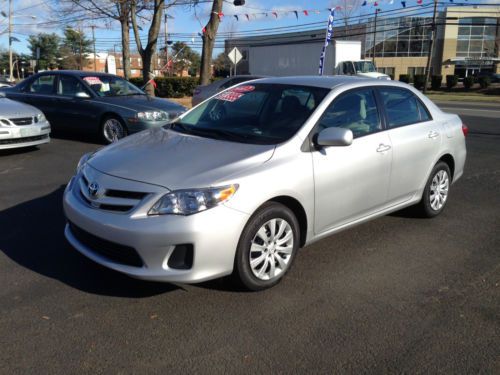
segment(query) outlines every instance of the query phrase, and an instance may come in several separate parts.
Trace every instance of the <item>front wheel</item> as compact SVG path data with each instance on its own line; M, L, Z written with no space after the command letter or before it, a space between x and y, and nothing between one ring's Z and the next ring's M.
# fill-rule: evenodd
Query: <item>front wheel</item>
M106 144L110 144L118 141L123 138L127 135L127 131L124 125L121 120L113 116L109 116L104 119L101 128L101 138Z
M417 206L421 214L426 217L432 218L440 214L444 209L448 199L451 180L451 175L449 167L445 162L438 162L434 167L426 184L421 201Z
M241 236L236 254L234 274L247 289L255 291L272 287L279 282L290 268L299 247L299 225L295 216L291 210L281 204L272 202L264 205L250 219Z

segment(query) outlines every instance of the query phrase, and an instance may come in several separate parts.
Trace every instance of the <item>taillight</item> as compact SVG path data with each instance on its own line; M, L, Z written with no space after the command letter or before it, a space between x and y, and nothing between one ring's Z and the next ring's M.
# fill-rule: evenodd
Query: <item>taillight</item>
M462 124L462 130L465 138L467 136L469 132L469 128L463 123Z

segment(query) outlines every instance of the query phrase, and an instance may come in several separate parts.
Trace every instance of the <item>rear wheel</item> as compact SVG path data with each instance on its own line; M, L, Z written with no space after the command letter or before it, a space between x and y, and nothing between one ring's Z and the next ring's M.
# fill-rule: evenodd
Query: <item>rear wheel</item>
M417 206L420 212L423 216L431 218L437 216L443 211L448 200L450 184L451 184L451 175L449 167L445 162L440 161L435 166L432 171L425 187L421 201Z
M122 121L118 118L114 116L108 116L103 120L101 128L101 138L106 144L110 144L115 142L123 138L127 135L127 131L125 126Z
M295 216L291 210L281 204L272 202L261 207L252 217L242 233L236 254L234 275L247 289L256 291L272 287L278 283L290 268L299 247L299 225Z

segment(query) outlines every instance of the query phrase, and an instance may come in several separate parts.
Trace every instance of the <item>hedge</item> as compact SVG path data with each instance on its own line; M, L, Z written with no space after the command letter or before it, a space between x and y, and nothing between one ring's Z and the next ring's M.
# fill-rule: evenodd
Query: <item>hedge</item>
M479 82L481 88L484 89L488 88L488 87L491 83L491 78L487 76L482 76L478 78L478 82Z
M465 89L468 90L474 85L474 80L475 80L473 76L468 76L464 78L463 84Z
M414 87L419 90L423 89L425 85L426 81L426 75L424 74L416 74L414 77Z
M400 82L409 83L410 83L410 76L407 74L400 74L399 79Z
M441 87L441 85L443 77L442 75L433 75L431 78L431 86L432 90L439 90Z
M160 97L177 97L192 96L194 88L199 85L199 78L191 77L158 77L154 79L157 86L155 90L155 94ZM139 87L143 87L143 82L142 78L138 77L139 78L131 78L130 82Z
M456 75L446 75L446 85L448 89L450 89L456 86L458 82L458 76Z

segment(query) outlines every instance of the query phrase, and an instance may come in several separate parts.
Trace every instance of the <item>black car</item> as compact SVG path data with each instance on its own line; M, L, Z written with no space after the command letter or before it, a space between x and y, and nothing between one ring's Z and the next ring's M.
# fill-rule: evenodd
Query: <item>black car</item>
M54 130L75 130L98 133L106 143L111 143L125 136L148 128L162 126L169 122L184 112L186 108L176 103L163 99L150 97L134 85L120 77L114 75L102 73L78 71L48 71L34 75L12 87L0 89L8 98L26 103L34 106L41 110L50 122Z

